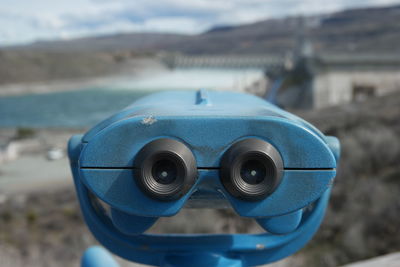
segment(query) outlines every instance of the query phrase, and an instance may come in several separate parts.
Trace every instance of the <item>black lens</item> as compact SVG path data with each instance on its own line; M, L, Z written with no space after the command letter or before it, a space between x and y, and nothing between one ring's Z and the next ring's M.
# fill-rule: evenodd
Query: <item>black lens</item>
M240 175L243 180L248 184L254 185L259 184L266 178L266 168L262 162L258 160L249 160L244 162L240 170Z
M221 180L226 190L235 197L245 200L256 200L263 199L274 191L279 184L283 167L283 162L277 150L270 144L262 140L254 138L250 138L238 142L231 146L224 155L221 161Z
M194 157L191 151L182 143L172 139L162 138L151 142L144 146L139 152L135 161L136 169L134 177L143 192L154 198L161 200L172 200L180 198L188 192L194 183L197 176L197 169Z
M177 178L178 172L176 164L172 161L168 159L164 159L156 162L153 166L152 170L152 174L154 178L157 182L165 185L173 183Z

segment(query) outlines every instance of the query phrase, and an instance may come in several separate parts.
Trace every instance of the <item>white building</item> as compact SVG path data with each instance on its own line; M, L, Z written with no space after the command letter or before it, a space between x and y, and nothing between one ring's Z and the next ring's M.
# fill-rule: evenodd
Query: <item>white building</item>
M293 80L299 81L300 76L300 83L281 88L277 102L283 106L297 108L308 108L317 109L337 105L354 101L362 101L370 97L384 95L400 89L400 54L386 55L354 55L356 54L338 55L327 54L325 55L316 55L308 58L304 58L299 61L295 70L288 75Z

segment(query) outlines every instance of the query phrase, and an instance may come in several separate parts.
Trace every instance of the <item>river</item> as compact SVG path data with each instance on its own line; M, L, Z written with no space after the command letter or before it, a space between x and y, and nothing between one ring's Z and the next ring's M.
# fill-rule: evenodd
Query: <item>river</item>
M140 78L121 77L103 86L68 91L0 97L0 127L30 127L34 128L61 127L87 127L91 126L130 104L138 98L148 94L163 90L195 90L203 88L208 89L240 91L244 84L256 79L262 75L262 71L255 69L240 70L236 69L185 69L158 73L153 76L148 76Z

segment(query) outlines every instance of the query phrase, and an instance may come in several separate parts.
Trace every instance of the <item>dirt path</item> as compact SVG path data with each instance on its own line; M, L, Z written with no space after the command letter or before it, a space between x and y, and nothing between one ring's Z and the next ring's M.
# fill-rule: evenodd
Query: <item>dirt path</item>
M0 165L0 194L7 195L18 193L31 192L63 187L72 186L73 182L71 173L70 173L68 160L66 157L59 160L49 161L42 155L35 156L25 155L13 161Z

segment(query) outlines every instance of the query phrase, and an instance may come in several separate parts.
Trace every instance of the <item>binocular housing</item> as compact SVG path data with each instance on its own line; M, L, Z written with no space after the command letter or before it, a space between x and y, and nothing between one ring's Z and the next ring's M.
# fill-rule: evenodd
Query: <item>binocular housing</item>
M340 152L339 141L334 137L325 136L309 123L255 96L231 92L182 91L157 93L138 100L130 106L98 124L85 134L72 137L69 143L69 156L78 197L85 220L95 237L107 248L121 257L146 264L158 265L167 264L170 255L186 257L197 251L201 254L198 262L205 264L204 259L212 259L216 255L221 259L240 261L243 265L257 265L272 262L292 254L303 246L313 235L321 223L335 175ZM231 207L240 216L254 218L266 232L260 235L207 235L203 236L161 235L148 235L144 233L161 217L173 216L184 207L209 208Z

